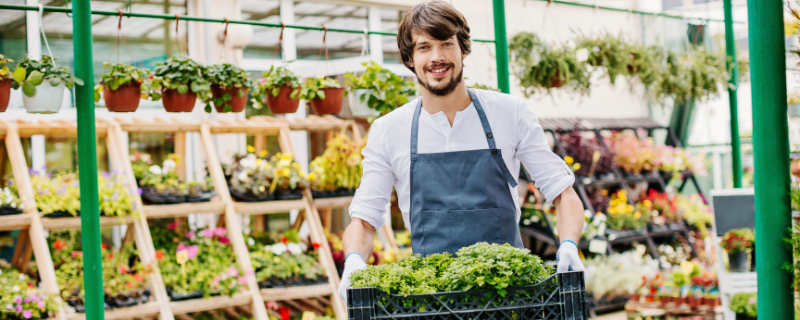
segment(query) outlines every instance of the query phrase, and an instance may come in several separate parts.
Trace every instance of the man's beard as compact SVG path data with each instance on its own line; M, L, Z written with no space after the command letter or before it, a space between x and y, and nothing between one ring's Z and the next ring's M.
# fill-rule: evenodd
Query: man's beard
M422 80L423 77L417 77L418 82L422 87L426 89L433 94L437 96L445 96L449 94L454 91L456 87L460 84L463 78L463 64L457 76L451 78L448 84L443 87L435 88L430 85ZM439 66L435 66L424 70L427 74L427 70L434 69ZM454 63L450 65L451 70L455 67Z

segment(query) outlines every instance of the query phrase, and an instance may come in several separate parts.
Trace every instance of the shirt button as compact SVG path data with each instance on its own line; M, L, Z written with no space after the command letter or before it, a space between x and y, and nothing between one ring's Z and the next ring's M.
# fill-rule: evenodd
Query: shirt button
M492 138L493 136L491 132L488 132L487 135L488 138Z

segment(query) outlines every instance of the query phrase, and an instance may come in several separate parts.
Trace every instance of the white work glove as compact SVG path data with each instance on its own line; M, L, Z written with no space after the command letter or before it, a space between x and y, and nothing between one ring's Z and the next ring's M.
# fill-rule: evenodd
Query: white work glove
M577 245L571 241L565 241L561 243L557 252L557 273L561 273L571 271L584 271L584 282L588 281L588 275L579 255Z
M347 290L351 284L350 280L350 276L353 272L358 270L365 269L367 265L359 254L349 254L346 258L345 264L342 277L338 291L339 295L346 303L347 299Z

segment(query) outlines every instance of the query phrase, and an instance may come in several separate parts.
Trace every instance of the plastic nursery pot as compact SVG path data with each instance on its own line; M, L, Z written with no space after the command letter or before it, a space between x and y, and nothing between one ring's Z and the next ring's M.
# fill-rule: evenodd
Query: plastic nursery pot
M321 115L333 114L335 115L340 113L342 108L343 101L344 95L344 88L326 88L321 90L325 93L325 99L315 98L310 101L310 104L313 110L316 114Z
M116 90L111 90L105 85L103 85L103 98L107 109L111 112L133 112L137 110L141 97L141 84L131 81L126 84L121 86Z
M358 117L362 117L379 116L380 112L376 110L369 108L368 103L368 98L361 102L360 97L369 91L366 89L357 89L354 91L349 93L348 97L349 107L351 112L353 116Z
M230 112L236 113L244 111L247 101L247 95L249 91L249 88L227 88L223 89L220 85L211 85L211 93L214 98L219 98L223 97L225 93L229 93L232 98L220 106L215 103L214 106L218 113L224 113L224 105L230 105L232 110ZM244 94L239 98L239 91L244 89Z
M162 92L162 97L164 108L167 112L179 113L177 112L191 112L193 109L196 101L197 95L196 93L189 91L184 94L179 93L176 89L168 89L164 88Z
M748 272L749 270L750 264L748 260L749 256L749 252L739 252L732 254L728 253L729 261L729 267L731 272Z
M9 79L0 81L0 112L5 112L9 104L10 97L12 84L13 80Z
M268 92L266 95L267 97L266 102L271 113L274 114L282 114L293 113L297 111L299 104L300 99L291 99L290 95L294 88L287 86L282 86L277 97Z
M66 87L62 80L57 86L52 86L49 81L44 81L38 86L36 86L36 91L33 97L22 94L23 104L28 113L33 113L48 114L57 113L60 109L63 102Z
M654 295L646 295L645 298L645 302L648 303L652 303L656 301L656 296Z

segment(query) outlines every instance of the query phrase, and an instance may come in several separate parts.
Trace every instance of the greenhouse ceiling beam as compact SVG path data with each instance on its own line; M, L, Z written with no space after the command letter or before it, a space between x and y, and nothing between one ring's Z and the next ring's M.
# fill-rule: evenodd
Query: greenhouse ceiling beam
M790 162L788 130L786 58L784 32L784 7L781 0L765 0L761 1L748 1L748 9L751 87L752 91L754 174L755 196L755 226L758 291L758 319L794 319L792 275L782 269L782 265L792 265L792 254L783 241L790 236L789 232L792 225L792 215L790 203Z
M730 130L732 150L732 172L734 188L742 188L742 182L741 147L740 143L738 125L738 99L737 95L738 81L738 66L736 54L736 44L733 27L732 0L723 0L723 8L725 19L725 38L726 52L728 57L731 61L733 67L731 73L728 89L729 97L730 123Z
M370 31L334 28L327 28L328 32L359 34L370 34L386 36L397 36L396 33L376 31ZM175 20L177 15L160 14L124 13L122 14L126 17L147 18L169 20ZM282 27L281 24L244 20L228 20L232 24L238 24L278 28ZM220 19L204 18L182 15L178 15L181 20L223 24L226 20ZM39 11L39 6L32 6L0 4L0 9L16 10ZM324 31L323 27L296 25L285 24L284 27L294 29L307 30ZM67 13L71 10L63 7L54 7L46 6L42 8L46 12ZM91 14L96 15L119 16L119 11L110 11L92 10ZM494 43L494 40L472 39L476 42L489 43Z
M81 220L81 236L83 252L83 269L85 314L87 319L98 320L104 320L104 299L103 276L99 214L97 163L94 92L92 41L92 16L90 0L74 0L72 9L74 64L75 76L84 81L83 85L74 84L77 113L78 164L80 184Z
M603 6L585 3L580 3L568 1L560 0L539 0L537 1L548 2L559 4L583 7L601 10L633 13L643 15L647 15L661 17L679 19L690 19L701 20L711 22L725 22L725 19L716 19L693 17L689 17L685 16L645 11L628 9ZM733 23L740 24L746 24L742 21L736 21Z

